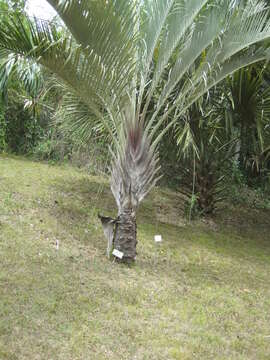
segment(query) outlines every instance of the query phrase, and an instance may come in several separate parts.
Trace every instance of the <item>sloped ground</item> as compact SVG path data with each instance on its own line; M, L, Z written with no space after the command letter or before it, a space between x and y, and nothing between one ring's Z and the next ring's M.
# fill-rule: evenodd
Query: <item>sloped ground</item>
M229 206L215 220L186 224L181 215L181 197L167 190L157 189L148 197L140 210L138 236L139 240L137 264L130 268L108 261L105 256L106 244L96 215L99 211L106 214L114 214L114 204L107 180L91 176L67 166L51 166L22 159L2 156L0 160L0 360L52 360L125 359L129 360L190 359L243 359L270 359L270 212L234 208ZM157 246L153 240L154 234L162 234L164 242ZM55 247L58 240L59 250Z

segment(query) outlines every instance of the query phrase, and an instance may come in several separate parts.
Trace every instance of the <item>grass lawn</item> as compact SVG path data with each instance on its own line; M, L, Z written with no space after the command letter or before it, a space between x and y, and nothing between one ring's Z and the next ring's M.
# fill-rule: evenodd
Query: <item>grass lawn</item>
M107 180L91 176L68 166L52 166L31 161L21 158L1 156L0 161L0 360L95 360L108 359L117 360L222 359L227 360L270 359L270 212L239 208L229 205L215 219L187 224L181 215L181 196L165 189L155 189L147 198L140 209L138 217L138 256L136 265L130 268L106 260L106 244L96 213L114 214L114 203ZM162 234L164 241L158 245L154 243L154 234ZM55 247L58 240L59 250Z

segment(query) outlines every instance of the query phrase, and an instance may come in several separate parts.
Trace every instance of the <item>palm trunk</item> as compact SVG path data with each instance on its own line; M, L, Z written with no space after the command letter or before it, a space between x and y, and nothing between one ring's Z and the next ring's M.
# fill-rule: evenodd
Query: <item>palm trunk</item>
M119 215L116 222L114 241L114 249L116 249L123 253L123 257L122 261L127 263L134 262L136 255L137 236L136 213L131 209L124 209Z
M116 219L99 215L103 228L105 236L108 242L107 249L107 256L110 257L113 251L113 250L117 250L124 255L122 258L117 258L119 262L131 263L135 261L136 255L137 236L136 213L132 208L122 209L121 211Z

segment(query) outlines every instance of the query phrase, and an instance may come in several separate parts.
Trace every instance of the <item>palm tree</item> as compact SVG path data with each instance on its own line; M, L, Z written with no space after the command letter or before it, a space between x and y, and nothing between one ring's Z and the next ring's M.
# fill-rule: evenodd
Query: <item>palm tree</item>
M225 180L227 179L227 169L236 154L236 142L238 139L234 134L226 129L226 114L228 106L226 99L223 93L226 89L221 86L210 93L211 98L211 102L205 100L206 96L200 100L200 103L196 103L191 106L184 119L177 124L175 129L176 137L175 141L179 149L178 167L181 174L179 191L188 198L189 210L189 216L192 216L192 210L196 210L202 215L208 215L213 213L216 209L219 202L224 200L228 191L228 185Z
M4 51L0 51L0 100L2 116L1 129L1 143L0 150L8 149L15 152L27 152L32 150L43 134L45 126L52 115L54 109L48 101L49 106L46 103L48 91L52 82L50 75L45 69L36 64L20 56L13 56L13 54L8 54Z
M47 0L58 12L66 27L61 30L58 25L16 14L3 19L0 24L0 47L34 60L55 73L63 84L66 95L63 105L70 128L87 141L93 119L101 122L110 135L112 159L111 170L111 187L118 209L118 219L102 218L106 233L114 243L114 248L122 253L124 261L134 261L136 254L136 212L140 203L158 180L158 145L163 135L192 104L215 85L238 69L265 59L269 56L264 40L270 37L270 23L266 6L263 1L253 0L247 1L223 0L75 0Z
M239 150L239 161L241 168L246 174L248 183L251 183L251 180L259 176L261 172L260 165L264 166L262 161L268 151L267 137L269 139L270 110L270 91L267 79L269 70L262 64L256 64L256 66L252 66L246 69L242 69L233 74L227 81L230 91L228 98L229 98L231 105L230 111L233 125L239 133L239 140L238 144Z

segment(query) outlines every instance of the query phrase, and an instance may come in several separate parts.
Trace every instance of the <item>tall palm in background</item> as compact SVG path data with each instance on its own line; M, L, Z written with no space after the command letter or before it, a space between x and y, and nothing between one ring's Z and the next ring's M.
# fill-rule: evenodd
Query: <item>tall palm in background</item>
M264 45L264 40L270 37L270 23L267 9L263 1L201 0L87 0L49 0L67 27L61 30L57 25L15 14L3 19L0 24L0 47L9 51L34 60L45 66L57 75L65 93L63 107L67 126L86 142L93 122L100 121L110 134L112 159L111 170L111 188L119 210L114 229L105 232L113 238L115 248L123 253L123 261L135 260L136 253L136 212L140 203L158 180L158 145L163 135L192 104L222 80L240 68L268 58L269 52ZM112 220L103 218L104 225L113 224Z
M269 144L270 110L269 68L263 64L259 64L246 69L242 69L236 72L232 77L228 78L226 82L229 88L230 92L229 100L231 104L231 110L232 126L239 132L239 140L238 144L239 150L239 164L241 168L246 174L248 183L262 173L264 169L265 161L269 156L270 149Z
M204 215L212 214L216 209L216 205L221 201L225 199L228 192L227 173L227 168L231 168L230 164L237 153L236 148L237 137L233 132L226 129L226 113L229 107L224 94L226 90L221 86L210 92L211 100L206 101L206 95L199 102L192 105L189 110L184 119L175 125L176 140L179 150L178 167L181 174L179 191L183 194L188 197L189 209L189 218L195 210Z

